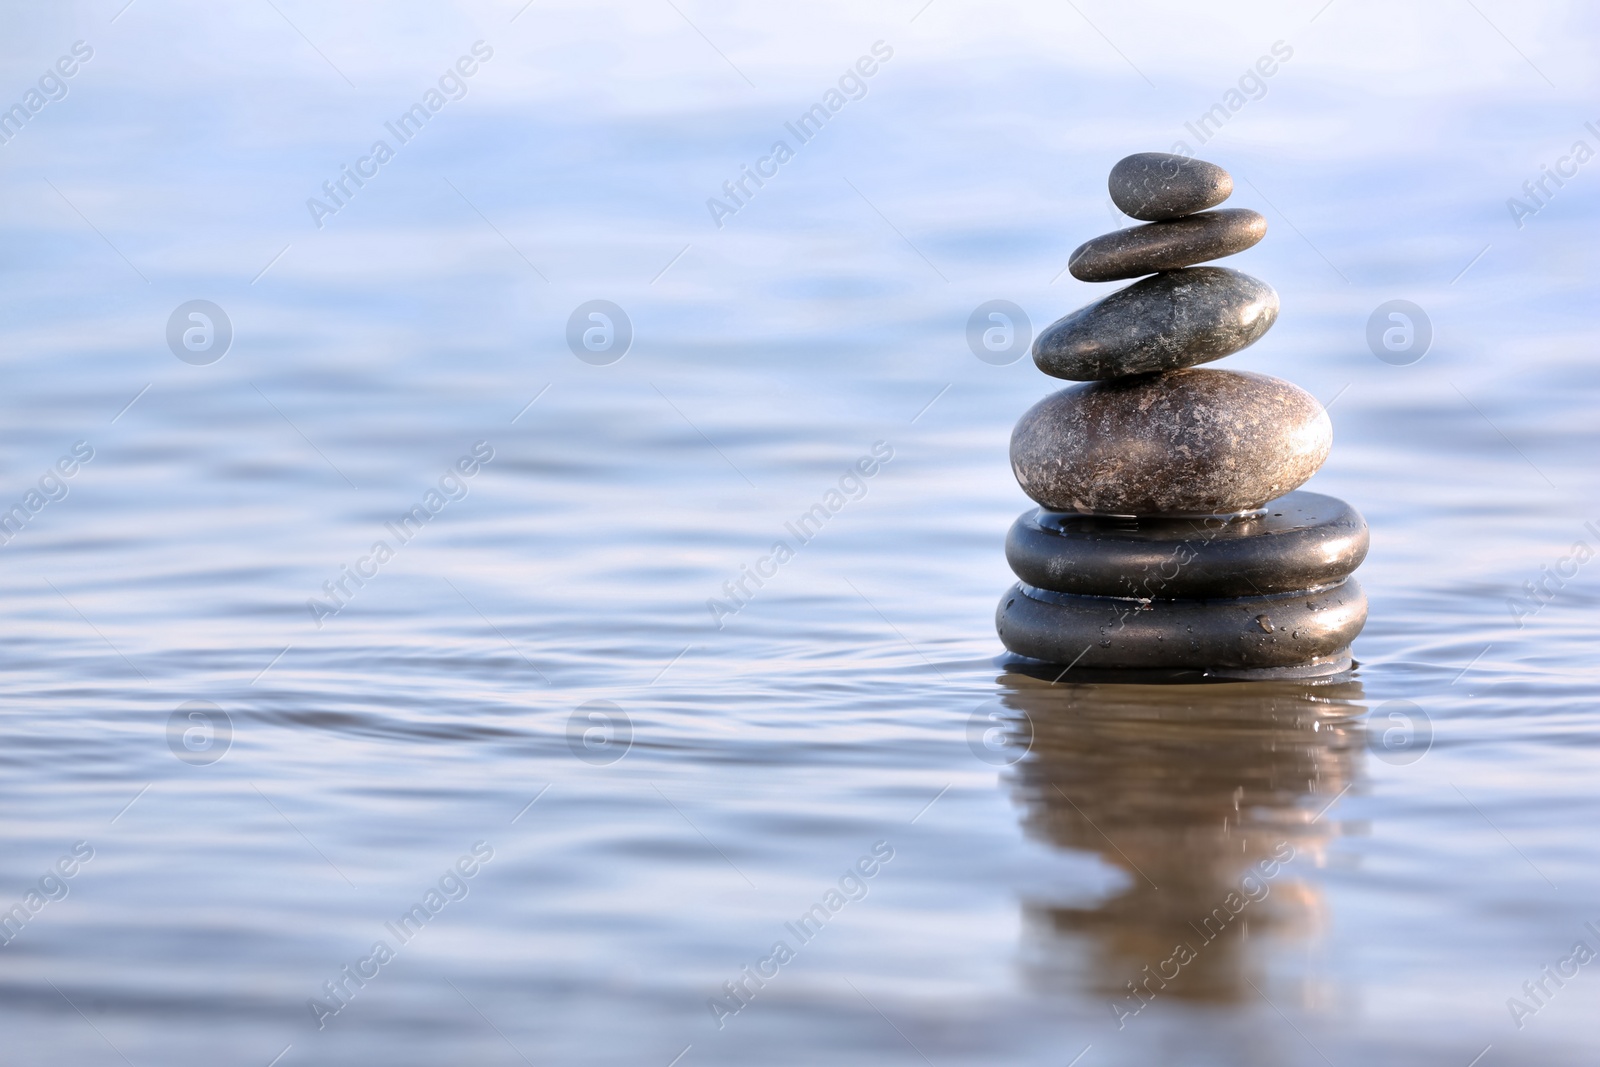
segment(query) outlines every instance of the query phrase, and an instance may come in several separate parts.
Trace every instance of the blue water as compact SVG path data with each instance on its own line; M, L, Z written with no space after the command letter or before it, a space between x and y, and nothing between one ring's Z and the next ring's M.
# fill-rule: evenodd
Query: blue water
M1573 948L1600 948L1596 694L1596 334L1591 290L1600 163L1570 161L1575 140L1593 147L1595 18L1578 6L1493 3L1415 12L1341 0L1201 11L1189 5L737 4L203 4L98 0L0 15L0 106L20 102L79 40L93 52L0 150L0 503L27 513L0 553L5 614L0 908L21 907L0 950L0 1016L11 1063L648 1063L1461 1064L1592 1063L1600 976ZM1053 385L1024 360L996 367L968 350L966 319L982 301L1012 300L1040 327L1105 291L1061 272L1076 244L1115 225L1103 176L1128 151L1169 148L1281 40L1293 52L1196 152L1235 173L1235 204L1267 214L1269 238L1231 263L1277 286L1284 310L1270 336L1226 365L1290 378L1330 405L1336 445L1309 488L1350 499L1373 527L1359 671L1338 686L1111 687L1042 682L1005 671L993 627L1007 525L1027 505L1006 463L1010 425ZM1392 366L1368 349L1367 318L1392 298L1422 306L1434 337L1420 362ZM622 308L633 332L625 355L579 360L566 339L573 310L600 299ZM223 309L232 342L178 359L166 336L175 309L198 299ZM785 129L881 43L893 52L808 142ZM346 166L377 168L331 215L306 206ZM717 221L706 202L758 164L777 171ZM466 56L421 130L386 131ZM848 498L804 544L786 527L833 492ZM1575 174L1531 200L1522 187L1559 164Z

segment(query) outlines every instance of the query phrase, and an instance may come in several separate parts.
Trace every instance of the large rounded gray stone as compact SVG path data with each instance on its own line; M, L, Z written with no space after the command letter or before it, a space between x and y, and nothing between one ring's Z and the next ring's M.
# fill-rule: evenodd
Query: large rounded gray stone
M1152 152L1131 155L1116 163L1109 174L1108 186L1111 197L1117 208L1130 217L1145 221L1161 221L1204 210L1226 201L1233 189L1233 182L1227 171L1212 163L1173 154Z
M1251 669L1344 664L1350 644L1367 621L1367 600L1352 577L1332 587L1310 593L1204 600L1135 601L1048 592L1018 583L1001 599L996 616L997 631L1006 649L1021 656L1080 669Z
M1318 470L1331 448L1331 422L1319 401L1294 385L1266 375L1214 369L1191 369L1074 386L1044 398L1023 415L1012 434L1010 454L1014 473L1026 494L1049 510L1122 515L1189 515L1232 514L1252 510L1298 487Z
M1267 221L1260 213L1247 209L1221 209L1117 231L1091 239L1075 250L1069 260L1069 270L1074 277L1085 282L1104 282L1137 277L1161 271L1169 271L1242 252L1258 243L1266 235Z
M1006 537L1006 558L1014 573L1028 585L1057 592L1141 599L1171 599L1251 596L1310 590L1340 582L1358 567L1368 551L1368 525L1354 508L1338 498L1301 490L1268 502L1264 512L1233 518L1130 518L1030 510L1017 519Z
M1243 349L1262 337L1277 319L1279 298L1271 286L1244 273L1218 267L1194 267L1160 273L1125 287L1050 324L1033 343L1033 357L1040 370L1055 377L1077 381L1091 381L1186 367L1215 360Z

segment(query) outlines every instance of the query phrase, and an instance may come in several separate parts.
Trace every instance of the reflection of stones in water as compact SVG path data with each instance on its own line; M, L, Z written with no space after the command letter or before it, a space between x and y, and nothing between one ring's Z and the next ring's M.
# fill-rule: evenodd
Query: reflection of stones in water
M1251 961L1250 944L1265 935L1305 939L1321 922L1322 897L1301 875L1320 863L1331 828L1318 815L1360 772L1362 692L1359 682L1202 685L1055 685L1011 673L1002 679L1002 704L1031 722L1032 748L1009 775L1027 835L1062 848L1091 852L1127 875L1127 885L1093 907L1027 899L1023 916L1032 936L1030 971L1041 985L1069 984L1137 1010L1131 983L1147 998L1227 1002L1253 995L1245 979L1263 983Z

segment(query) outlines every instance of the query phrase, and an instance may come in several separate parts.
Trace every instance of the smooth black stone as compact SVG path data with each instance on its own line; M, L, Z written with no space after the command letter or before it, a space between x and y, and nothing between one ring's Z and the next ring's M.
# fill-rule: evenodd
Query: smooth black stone
M1000 638L1009 651L1033 659L1091 669L1167 669L1232 670L1326 665L1343 657L1367 618L1367 598L1354 578L1318 592L1235 598L1138 601L1057 593L1018 583L1002 597L995 619Z
M1247 209L1221 209L1112 232L1092 239L1075 250L1069 260L1069 270L1074 277L1085 282L1102 282L1133 278L1162 271L1169 271L1236 254L1256 245L1267 233L1267 221L1260 213Z
M1058 592L1094 596L1157 599L1195 599L1266 595L1308 590L1333 584L1349 576L1364 560L1369 544L1368 527L1359 512L1340 499L1312 492L1296 491L1269 502L1261 514L1246 517L1193 519L1123 518L1032 510L1017 518L1006 538L1006 557L1014 573L1027 585Z
M1216 360L1248 347L1265 334L1278 317L1279 297L1270 285L1248 275L1221 267L1193 267L1159 273L1123 288L1054 322L1035 339L1032 352L1037 368L1053 377L1076 381L1092 381L1188 367Z
M1115 164L1109 175L1108 188L1112 199L1119 210L1133 218L1145 221L1161 221L1204 210L1226 201L1233 189L1233 182L1227 171L1212 163L1173 154L1153 152L1130 155Z
M996 665L1013 672L1058 685L1075 684L1100 685L1190 685L1247 682L1277 682L1324 685L1350 684L1349 672L1357 665L1347 649L1309 664L1286 667L1245 668L1101 668L1085 669L1076 665L1064 674L1064 664L1047 662L1007 652L996 659Z

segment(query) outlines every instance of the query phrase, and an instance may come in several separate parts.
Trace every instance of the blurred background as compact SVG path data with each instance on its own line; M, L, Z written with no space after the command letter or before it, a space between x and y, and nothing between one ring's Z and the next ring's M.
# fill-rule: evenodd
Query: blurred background
M1600 952L1595 624L1600 563L1593 282L1600 178L1594 11L1563 2L1015 3L400 2L14 2L0 16L0 584L9 626L0 657L0 1016L16 1063L312 1064L449 1062L1059 1064L1592 1063L1600 982L1576 945ZM1330 406L1336 444L1310 488L1349 499L1373 526L1362 582L1373 605L1353 678L1328 686L1111 687L1037 681L1004 669L992 611L1009 582L1003 533L1025 506L1005 454L1014 420L1054 386L1025 355L1044 325L1109 291L1064 273L1073 247L1120 225L1104 181L1117 158L1147 150L1192 152L1233 172L1236 205L1268 216L1268 239L1228 264L1270 281L1283 299L1277 327L1227 365L1290 378ZM996 299L1022 311L1002 352L971 344L968 319ZM1398 299L1416 331L1398 352L1370 340ZM819 502L834 514L803 542L787 527ZM818 103L828 121L791 130Z

